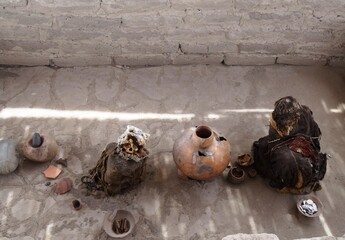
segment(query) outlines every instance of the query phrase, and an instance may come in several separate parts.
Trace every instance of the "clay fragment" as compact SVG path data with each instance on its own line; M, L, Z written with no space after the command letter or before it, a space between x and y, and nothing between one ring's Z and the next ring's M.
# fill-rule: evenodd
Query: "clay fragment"
M61 169L51 164L47 169L43 172L45 176L46 177L50 179L54 179L58 177L57 176L63 171Z
M72 180L68 178L64 178L60 180L57 185L56 188L55 192L58 194L63 194L70 191L72 189L73 185Z

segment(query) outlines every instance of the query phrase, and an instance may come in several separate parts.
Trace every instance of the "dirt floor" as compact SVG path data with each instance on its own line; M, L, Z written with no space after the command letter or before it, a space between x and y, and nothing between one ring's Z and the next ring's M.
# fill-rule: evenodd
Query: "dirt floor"
M181 67L172 66L131 69L111 67L98 67L54 69L46 67L10 68L0 68L0 139L13 139L19 141L29 137L33 132L47 133L54 136L60 148L59 157L68 158L68 167L60 166L64 172L55 180L46 179L42 173L50 163L35 163L22 159L20 165L12 174L0 175L0 239L110 239L101 227L105 214L116 209L126 209L132 212L137 223L128 239L221 239L228 235L243 233L251 234L266 233L275 234L281 239L294 239L327 236L342 237L345 233L344 214L345 178L345 69L325 67L295 67L289 66L243 67L209 66L199 65ZM172 158L173 143L185 129L196 125L205 124L221 132L230 141L232 149L231 155L233 163L241 153L250 153L252 142L268 134L268 120L275 100L290 94L312 109L323 134L321 142L322 151L331 155L326 176L322 183L322 190L313 194L321 200L324 206L321 216L316 218L307 218L298 213L296 203L300 196L276 193L261 177L250 179L239 185L232 185L226 181L227 170L220 176L211 181L179 180L177 176L175 164ZM151 134L148 144L150 152L144 181L132 191L109 198L97 198L83 195L78 189L81 179L96 163L107 143L115 141L129 123ZM64 177L72 178L74 185L72 191L63 195L55 194L55 182ZM82 203L82 210L74 211L71 202L78 198Z

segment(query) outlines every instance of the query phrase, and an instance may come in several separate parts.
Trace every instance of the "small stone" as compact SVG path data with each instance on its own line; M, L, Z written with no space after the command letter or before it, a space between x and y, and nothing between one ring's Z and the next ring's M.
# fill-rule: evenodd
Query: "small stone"
M19 163L19 159L17 158L16 151L16 142L13 140L0 140L0 174L7 174L12 172L18 167Z
M45 186L50 186L51 184L51 182L47 182L46 181Z
M41 146L43 142L41 137L39 133L34 133L32 139L32 144L31 144L33 148L37 148Z

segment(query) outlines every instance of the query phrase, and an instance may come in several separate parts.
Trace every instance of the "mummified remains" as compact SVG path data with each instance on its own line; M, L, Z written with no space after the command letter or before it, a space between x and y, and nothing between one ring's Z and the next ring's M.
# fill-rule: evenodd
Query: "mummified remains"
M259 174L268 179L271 187L276 188L282 192L287 192L297 194L304 194L318 190L322 187L319 183L323 178L326 172L327 160L327 155L320 152L320 142L321 132L313 117L312 111L306 106L300 105L295 98L289 96L280 99L275 103L275 107L270 120L270 127L268 135L254 142L252 150L254 159L254 165Z

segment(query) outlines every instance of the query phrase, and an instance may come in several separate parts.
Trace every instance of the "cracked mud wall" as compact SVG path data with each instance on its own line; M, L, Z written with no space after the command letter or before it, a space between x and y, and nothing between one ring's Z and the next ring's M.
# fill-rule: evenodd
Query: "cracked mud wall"
M211 1L193 0L149 0L145 1L111 0L77 0L73 1L63 0L48 1L44 0L0 0L0 64L9 65L45 65L65 67L72 66L107 65L126 65L130 66L157 65L209 64L224 63L228 65L264 65L277 64L345 66L345 0L324 1L306 0L286 0L282 1L264 0L215 0Z

